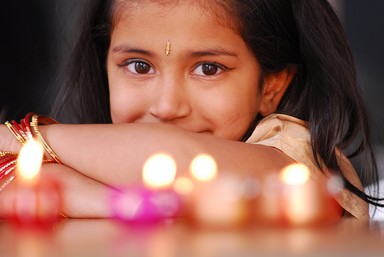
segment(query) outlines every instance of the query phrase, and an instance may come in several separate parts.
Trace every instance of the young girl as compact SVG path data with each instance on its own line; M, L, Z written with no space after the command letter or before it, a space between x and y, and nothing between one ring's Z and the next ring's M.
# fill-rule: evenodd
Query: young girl
M295 162L307 164L315 178L337 174L344 179L345 188L336 199L344 211L344 215L368 220L368 203L378 205L377 198L364 194L363 187L379 179L372 150L366 111L357 83L353 60L341 24L327 0L271 0L227 1L90 0L84 8L83 22L79 40L74 52L68 84L59 93L55 117L58 121L83 124L56 124L40 127L40 132L54 153L57 163L43 165L42 172L44 176L53 176L61 180L65 190L64 211L70 217L106 217L110 215L104 204L107 187L138 182L145 159L158 152L167 152L175 158L179 175L187 171L191 160L199 153L209 153L216 161L220 171L234 171L240 176L253 176L262 182L270 175ZM1 126L1 149L17 153L21 146L5 126ZM348 159L358 155L363 156L362 172L357 174ZM6 208L7 189L14 184L9 183L0 196L0 208Z

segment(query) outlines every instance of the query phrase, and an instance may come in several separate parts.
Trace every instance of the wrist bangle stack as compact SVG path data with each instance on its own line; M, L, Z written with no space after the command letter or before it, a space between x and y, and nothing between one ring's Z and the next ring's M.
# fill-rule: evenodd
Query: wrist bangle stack
M8 152L0 151L0 192L11 182L12 182L15 177L14 171L16 166L17 154L12 152Z
M51 118L47 116L40 116L34 113L28 113L25 118L21 120L19 124L13 120L10 122L6 120L5 124L18 141L23 145L30 139L37 138L43 146L49 157L57 163L62 164L62 162L58 156L48 144L43 137L39 129L39 125L57 124L58 122Z
M62 164L62 161L60 159L44 139L39 129L39 125L43 125L56 124L57 122L51 118L44 116L40 116L34 113L29 113L18 123L13 120L10 122L6 120L5 124L17 140L23 145L28 141L37 138L41 143L48 154L49 158L45 157L43 159L43 164L48 163L58 163ZM13 152L5 151L0 151L0 193L15 177L15 171L18 154Z
M48 144L47 144L39 130L39 124L46 125L53 124L57 124L57 122L51 118L46 116L39 116L35 114L35 115L32 116L32 120L30 124L30 125L33 129L34 134L35 134L43 146L45 150L53 160L57 163L62 164L62 162L60 159Z

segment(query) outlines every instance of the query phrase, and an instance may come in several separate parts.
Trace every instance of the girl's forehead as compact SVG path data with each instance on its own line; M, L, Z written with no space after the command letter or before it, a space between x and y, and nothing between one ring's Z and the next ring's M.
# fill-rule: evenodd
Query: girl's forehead
M239 30L239 21L235 11L235 5L236 1L230 0L115 0L113 5L112 20L113 27L123 19L129 18L129 16L139 9L142 10L147 6L151 6L152 11L156 10L160 13L166 11L166 12L173 8L176 8L182 5L186 5L198 11L203 15L210 16L222 25L235 30Z

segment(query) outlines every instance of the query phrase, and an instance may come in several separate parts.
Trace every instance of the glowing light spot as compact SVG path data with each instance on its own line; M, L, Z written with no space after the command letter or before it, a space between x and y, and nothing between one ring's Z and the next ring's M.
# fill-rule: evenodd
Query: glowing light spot
M176 179L174 185L174 190L179 194L184 195L188 195L192 193L194 189L194 185L192 181L188 178L184 177L180 177Z
M332 195L336 195L341 192L341 191L344 187L344 183L341 177L339 176L333 175L335 176L330 177L327 183L327 188L328 192Z
M31 180L35 178L38 174L40 170L43 158L44 150L41 144L37 141L32 139L32 140L27 141L21 149L18 156L17 163L17 169L19 174L23 179L27 180Z
M176 174L176 164L174 160L170 155L161 153L152 156L146 161L144 165L142 174L144 183L148 186L158 188L167 187L172 184L175 178Z
M291 164L283 169L280 174L280 178L285 184L292 185L300 185L304 184L309 180L310 176L310 172L308 168L305 165L301 164Z
M193 177L198 180L203 181L207 181L211 180L216 177L217 173L217 165L214 159L210 156L206 154L200 154L193 159L190 166L190 171Z

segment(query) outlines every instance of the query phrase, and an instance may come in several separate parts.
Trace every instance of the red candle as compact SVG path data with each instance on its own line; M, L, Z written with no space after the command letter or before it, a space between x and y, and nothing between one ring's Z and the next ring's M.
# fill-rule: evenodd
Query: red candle
M15 223L21 226L33 226L42 227L50 225L56 221L60 217L61 199L60 187L56 182L46 178L42 179L39 178L39 173L42 161L44 151L40 143L34 140L29 140L23 147L20 152L17 160L17 164L16 168L18 173L15 183L14 191L9 202L11 205L9 216Z

